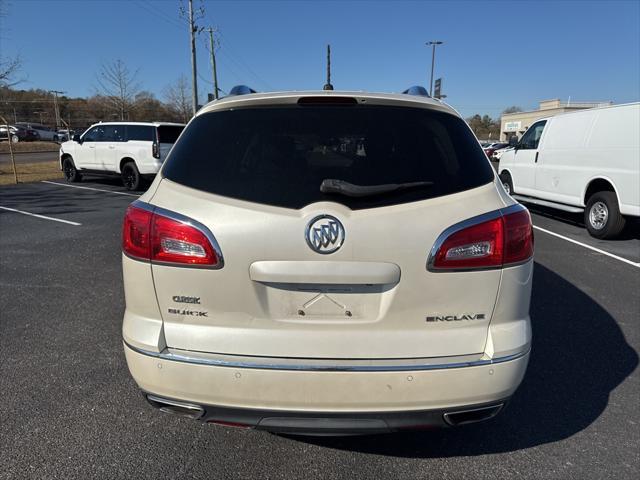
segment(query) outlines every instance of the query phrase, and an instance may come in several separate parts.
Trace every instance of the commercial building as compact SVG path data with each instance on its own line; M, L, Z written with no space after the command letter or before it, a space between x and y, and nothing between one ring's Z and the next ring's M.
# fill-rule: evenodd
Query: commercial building
M549 117L564 113L585 109L601 107L611 105L612 101L602 102L568 102L564 103L559 99L540 101L538 110L505 114L501 115L500 139L506 141L514 135L520 138L531 124L540 119Z

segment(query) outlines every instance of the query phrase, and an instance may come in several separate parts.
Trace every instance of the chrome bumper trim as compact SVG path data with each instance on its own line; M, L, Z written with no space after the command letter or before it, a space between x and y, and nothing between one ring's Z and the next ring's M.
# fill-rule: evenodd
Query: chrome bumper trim
M344 372L389 372L437 370L484 366L512 361L528 355L531 349L529 345L525 350L510 355L488 359L478 359L466 361L453 361L449 363L432 363L436 359L417 359L410 363L406 363L408 359L398 360L389 359L383 360L376 360L374 365L372 361L352 360L341 360L342 364L337 364L335 359L322 360L306 359L291 359L267 357L238 357L243 359L232 360L228 354L217 357L213 353L200 356L191 356L166 349L161 352L152 352L135 347L123 341L126 347L137 353L163 360L192 364L231 368L295 371Z

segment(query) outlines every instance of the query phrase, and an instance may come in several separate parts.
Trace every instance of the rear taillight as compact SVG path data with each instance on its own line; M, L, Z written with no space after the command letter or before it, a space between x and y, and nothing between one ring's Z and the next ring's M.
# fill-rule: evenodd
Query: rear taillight
M500 268L525 262L533 256L533 233L530 215L523 206L512 207L467 221L452 227L443 233L438 239L429 257L427 266L430 271L447 270L468 270Z
M123 227L123 239L122 244L123 252L129 256L140 260L163 264L189 265L216 268L222 268L222 258L218 245L210 231L204 226L188 218L160 209L153 210L153 207L140 204L129 206L125 215Z
M160 157L160 152L158 143L154 142L152 144L152 156L159 159Z

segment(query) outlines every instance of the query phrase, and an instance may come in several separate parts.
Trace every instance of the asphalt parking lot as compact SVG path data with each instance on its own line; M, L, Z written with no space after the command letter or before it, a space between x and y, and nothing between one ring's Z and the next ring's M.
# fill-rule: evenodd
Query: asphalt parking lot
M0 459L0 478L430 478L447 479L470 478L638 478L640 467L640 376L637 369L640 346L640 230L637 223L629 226L622 240L599 241L589 237L577 217L539 209L532 210L536 233L536 260L531 311L535 341L527 376L507 409L492 422L451 429L367 437L299 438L205 425L159 412L147 405L128 373L122 350L120 331L124 305L120 258L120 227L125 207L137 196L123 190L117 179L100 179L69 186L61 182L27 184L0 188Z

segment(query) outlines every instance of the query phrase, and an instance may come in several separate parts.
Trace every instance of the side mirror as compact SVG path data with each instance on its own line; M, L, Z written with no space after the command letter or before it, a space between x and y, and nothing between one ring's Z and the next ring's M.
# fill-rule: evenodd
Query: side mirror
M82 143L81 139L79 134L74 134L72 138L74 142L81 143Z
M516 148L517 148L518 144L518 140L516 136L513 136L509 138L509 146Z

